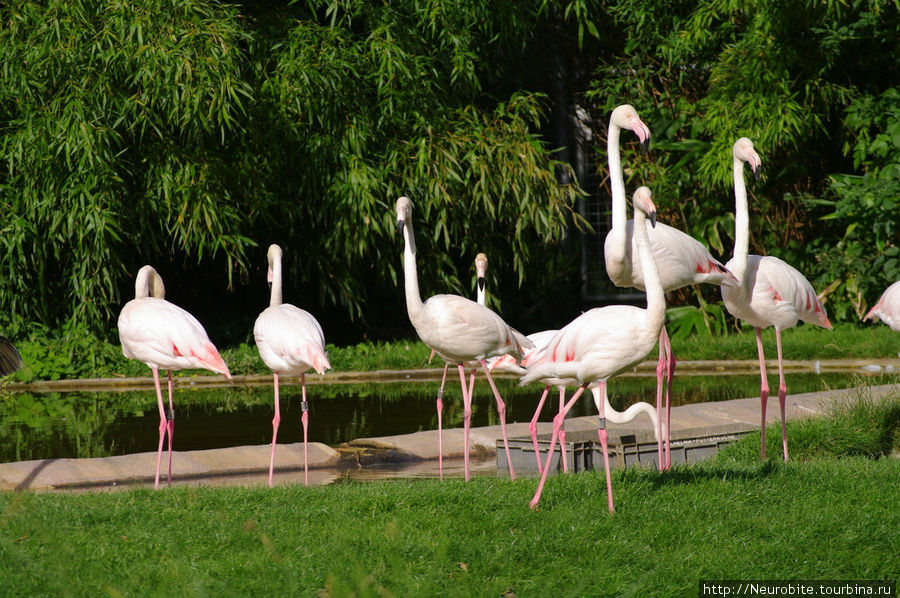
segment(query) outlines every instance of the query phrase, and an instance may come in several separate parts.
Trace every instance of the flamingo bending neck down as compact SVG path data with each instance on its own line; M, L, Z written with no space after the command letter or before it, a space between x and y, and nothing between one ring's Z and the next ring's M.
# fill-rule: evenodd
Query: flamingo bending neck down
M878 317L894 331L900 332L900 280L889 286L883 293L877 302L867 313L863 318L864 321Z
M741 137L733 146L733 167L735 198L735 231L734 254L727 266L741 282L737 288L722 287L721 292L726 308L732 315L749 323L755 327L761 379L761 456L765 459L766 448L765 439L766 407L769 394L761 329L770 326L774 327L777 347L779 378L778 395L780 405L784 461L788 461L788 451L785 415L786 387L783 365L781 331L796 325L799 319L831 330L832 326L812 286L800 272L780 259L770 256L748 255L749 243L749 213L743 168L745 161L757 177L762 163L754 149L752 141Z
M605 267L610 278L617 287L645 289L644 275L640 260L635 260L636 248L633 220L627 220L626 197L619 145L621 129L627 129L635 132L643 148L649 143L650 132L631 105L622 104L612 112L608 130L608 157L612 195L612 226L605 240L604 249ZM737 278L711 254L700 242L679 230L661 223L648 230L650 247L664 291L669 292L695 283L708 283L726 286L737 286ZM657 434L665 438L665 458L663 459L662 438L658 445L659 468L666 469L671 465L670 446L670 412L672 385L676 363L666 329L662 327L659 339L659 360L657 366L657 409L661 409L663 380L666 376L666 412L664 433Z
M267 278L270 285L270 305L257 318L254 328L254 336L260 355L264 362L273 372L275 410L268 482L272 487L277 434L280 421L279 375L300 375L302 390L301 415L304 443L304 482L308 485L308 407L304 374L311 368L321 375L331 367L325 351L324 334L320 325L312 314L291 304L282 303L282 249L273 243L267 250L268 270Z
M164 438L168 432L168 483L171 484L172 453L174 430L174 419L172 370L189 369L206 369L223 375L230 381L231 376L227 366L198 320L185 310L165 300L165 290L162 279L153 267L146 265L139 270L135 285L135 297L124 306L118 318L118 330L124 356L146 363L152 370L160 415L158 453L155 480L155 488L159 486L161 459ZM168 370L168 388L169 408L168 413L164 406L158 372L159 368Z
M421 340L447 362L457 363L464 403L464 459L465 479L469 480L469 436L472 393L468 390L465 378L465 364L474 361L480 363L496 400L507 459L510 466L510 477L515 478L506 432L505 405L486 365L486 359L508 353L521 360L524 349L531 346L530 341L505 323L502 318L486 307L463 297L448 294L436 295L423 302L419 290L416 265L415 238L411 219L412 203L405 195L395 202L398 229L404 238L404 272L406 303L409 318Z
M575 380L580 386L555 418L550 447L537 490L530 504L531 508L537 507L548 472L548 468L565 415L569 412L585 389L597 387L602 396L595 395L599 413L598 434L601 444L606 472L609 511L614 511L608 453L608 435L606 429L606 380L644 359L656 344L665 319L665 300L664 293L650 249L645 220L648 216L652 226L655 222L656 211L649 188L641 187L633 195L635 211L635 238L637 242L637 252L642 265L647 299L647 309L624 305L615 305L589 310L561 329L541 353L528 363L528 370L521 380L522 384L545 379Z

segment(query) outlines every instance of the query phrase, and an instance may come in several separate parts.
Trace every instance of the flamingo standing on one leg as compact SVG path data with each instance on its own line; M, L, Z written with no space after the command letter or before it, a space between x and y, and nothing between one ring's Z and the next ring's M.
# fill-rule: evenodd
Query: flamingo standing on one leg
M621 129L633 130L643 147L649 143L650 131L632 106L625 104L617 107L611 114L608 132L608 157L612 195L612 225L604 244L605 265L609 277L616 286L645 290L641 261L632 259L636 252L633 220L627 220L626 199L619 144ZM725 286L737 286L737 279L728 269L715 259L699 241L679 230L658 222L655 227L649 229L650 246L664 291L668 292L696 283L710 283ZM676 362L666 330L663 326L659 339L659 359L657 367L657 409L661 408L663 379L666 375L666 403L665 434L665 457L664 461L661 440L657 449L660 469L670 468L670 416L671 388Z
M267 278L270 285L270 305L257 318L254 328L254 337L261 357L266 365L273 371L275 412L273 420L273 434L268 483L272 487L277 433L280 421L279 375L300 375L302 389L301 418L304 440L304 482L308 485L308 405L306 395L305 374L310 368L321 374L331 367L324 348L325 343L323 331L319 323L310 313L291 304L282 303L282 249L273 243L267 250L268 268Z
M139 270L135 285L135 298L124 305L118 319L118 331L124 357L144 362L150 367L153 375L160 413L159 438L155 483L158 489L163 443L168 432L168 483L171 484L172 451L173 447L174 421L172 370L189 369L206 369L223 375L230 381L231 376L227 366L200 323L188 312L164 299L165 291L162 279L153 267L146 265ZM168 385L169 409L167 414L163 401L158 372L159 368L168 370Z
M475 258L476 278L476 301L479 305L486 306L486 274L488 259L484 253L478 253ZM439 452L439 478L443 475L442 464L442 418L443 402L442 400L450 362L445 362L440 386L437 394L436 405L439 432L438 436ZM471 365L472 371L468 393L471 397L474 385L474 373L478 363L474 362L466 365ZM434 355L436 350L432 349L429 359L429 364Z
M460 296L445 294L433 296L422 303L418 285L415 255L415 240L411 217L412 207L411 201L405 195L396 201L397 228L404 237L404 269L406 304L409 318L421 340L440 355L445 361L457 364L464 401L464 461L465 479L469 480L469 432L471 420L471 405L472 393L468 391L465 376L465 364L476 361L480 363L496 400L507 459L510 466L510 477L515 478L508 443L505 418L505 405L487 368L486 359L510 353L520 359L524 349L531 346L530 341L505 323L502 318L486 307Z
M890 285L883 293L876 303L863 318L863 321L878 317L894 331L900 332L900 280Z
M21 357L13 343L4 337L0 336L0 376L5 376L13 373L22 367L22 363Z
M648 216L652 226L655 222L656 211L649 188L641 187L634 192L635 235L638 256L641 262L647 298L647 309L624 305L608 306L589 310L561 329L540 355L530 361L527 374L520 380L524 383L549 378L574 379L581 385L555 418L548 455L537 490L530 504L533 509L539 502L559 432L565 417L586 388L592 388L599 411L598 435L601 443L606 473L609 511L614 512L608 454L608 435L606 429L606 382L609 378L643 360L656 344L665 319L665 300L664 293L650 249L645 220Z
M761 378L761 456L765 458L766 405L769 394L761 329L770 326L774 326L777 346L779 378L778 396L780 405L784 461L788 461L788 451L785 415L786 387L783 365L781 331L796 325L799 319L831 330L832 326L812 286L800 272L780 259L770 256L748 255L749 237L749 217L746 188L743 173L744 162L748 163L753 173L758 177L762 163L754 149L752 141L741 137L733 146L733 164L735 199L735 231L734 254L727 266L741 282L737 288L722 287L722 296L728 312L755 327Z

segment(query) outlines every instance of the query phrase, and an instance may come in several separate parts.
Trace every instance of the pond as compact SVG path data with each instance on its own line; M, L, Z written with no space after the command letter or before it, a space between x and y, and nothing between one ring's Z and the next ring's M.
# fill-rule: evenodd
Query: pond
M154 391L8 393L0 395L0 462L50 458L98 457L156 451L158 412ZM434 400L438 381L406 383L309 384L307 389L310 408L309 440L335 446L353 439L409 433L437 428ZM236 386L200 389L175 389L175 404L177 428L175 449L182 451L270 443L273 400L271 384L249 388ZM758 396L759 375L751 373L738 375L684 375L676 377L674 405ZM539 398L541 386L520 387L514 379L498 379L498 385L508 407L507 421L530 421ZM655 402L655 378L645 376L621 376L610 382L610 398L614 407L620 410L637 401ZM281 399L282 421L279 431L279 443L302 442L299 385L282 385ZM796 393L848 387L862 383L859 375L794 373L788 375L789 392ZM473 427L499 424L495 402L483 378L478 378L473 405ZM457 381L455 385L448 382L444 403L444 428L462 427L462 403ZM592 400L580 400L570 415L574 417L596 413ZM546 406L540 421L551 421L557 406ZM878 384L881 376L867 376L868 383Z

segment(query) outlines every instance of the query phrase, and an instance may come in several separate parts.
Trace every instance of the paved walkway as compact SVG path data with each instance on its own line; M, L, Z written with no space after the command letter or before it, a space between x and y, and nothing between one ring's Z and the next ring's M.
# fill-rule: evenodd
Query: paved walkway
M326 484L343 477L383 477L387 474L410 476L437 476L437 431L425 431L406 435L359 439L350 442L336 450L321 443L309 444L310 484ZM102 458L37 460L0 464L0 490L38 490L96 488L153 484L156 461L156 452ZM173 483L193 485L265 484L267 480L270 445L260 445L195 451L175 451L173 458ZM672 440L755 429L759 428L760 404L758 397L672 407ZM898 389L896 385L788 395L786 412L789 420L825 414L831 404L867 393L877 400ZM496 444L500 434L499 425L471 429L470 438L474 472L496 472ZM303 443L278 445L276 456L276 480L280 483L303 483ZM459 475L461 471L464 433L460 427L443 431L445 475ZM638 442L652 440L652 426L648 418L642 415L625 426L609 425L611 443L625 435L634 435ZM596 433L596 416L567 419L566 430L571 435ZM767 421L770 426L779 422L778 397L771 397L768 404ZM509 437L528 437L528 422L507 424ZM549 435L552 423L539 423L539 434Z

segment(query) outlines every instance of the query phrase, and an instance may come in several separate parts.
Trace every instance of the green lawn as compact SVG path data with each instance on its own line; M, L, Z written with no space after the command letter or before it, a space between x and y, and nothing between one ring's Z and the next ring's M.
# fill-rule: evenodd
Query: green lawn
M858 405L836 408L829 418L790 424L792 462L758 461L758 435L751 435L704 464L677 467L666 473L632 469L613 473L616 514L607 514L604 477L598 472L550 478L538 511L526 508L537 484L535 479L413 480L347 483L323 487L184 488L86 493L0 493L0 578L6 596L697 596L698 579L897 579L900 567L900 460L887 456L900 446L900 392L882 404L874 404L861 393ZM774 450L780 433L768 435Z

